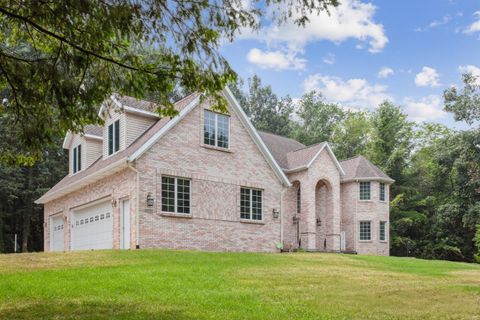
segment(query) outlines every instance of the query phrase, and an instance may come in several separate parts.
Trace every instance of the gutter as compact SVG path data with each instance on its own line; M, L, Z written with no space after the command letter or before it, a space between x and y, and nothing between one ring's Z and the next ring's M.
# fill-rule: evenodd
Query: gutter
M136 248L139 248L139 238L140 240L139 233L139 179L139 171L135 168L132 165L130 161L127 161L128 168L130 168L136 175L136 181L135 202L135 224Z

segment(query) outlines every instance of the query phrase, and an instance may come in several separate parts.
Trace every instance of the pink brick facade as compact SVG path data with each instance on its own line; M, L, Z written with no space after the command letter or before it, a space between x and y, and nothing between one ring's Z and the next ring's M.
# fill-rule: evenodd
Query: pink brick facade
M52 200L45 201L45 250L50 250L50 225L52 216L62 215L65 221L64 238L64 249L71 250L71 239L70 232L72 212L77 208L103 200L112 202L113 230L113 249L120 248L120 201L130 199L130 248L163 248L220 251L242 251L275 252L283 241L284 249L295 249L300 247L307 250L339 252L343 250L365 254L389 255L389 241L378 241L378 225L380 221L389 221L388 192L386 202L378 202L378 183L372 178L372 201L357 201L357 182L343 182L343 170L333 155L324 148L315 155L308 167L297 170L283 170L286 178L282 181L242 119L237 109L230 108L229 150L203 145L204 111L210 107L206 101L193 108L140 156L130 163L126 162L114 171L108 171L105 176L79 189ZM162 211L162 177L175 177L190 180L190 214L179 214ZM244 220L240 218L240 191L242 187L262 190L262 221ZM362 243L358 238L358 223L361 219L372 221L372 241ZM346 248L342 248L342 233L346 236L344 240ZM300 201L296 198L300 187ZM148 205L147 198L154 202Z

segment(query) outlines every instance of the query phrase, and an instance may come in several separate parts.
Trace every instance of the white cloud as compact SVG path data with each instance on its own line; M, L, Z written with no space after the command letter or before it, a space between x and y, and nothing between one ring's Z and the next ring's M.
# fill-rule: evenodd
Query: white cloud
M429 29L435 28L446 24L452 20L452 16L450 15L445 15L439 20L435 20L430 23L425 27L420 27L414 30L418 32L423 32L428 30ZM457 14L458 16L458 13Z
M263 51L257 48L253 48L248 52L247 56L247 60L263 69L287 70L288 69L301 70L305 69L306 64L306 60L301 58L296 57L295 53L284 53L280 51Z
M463 32L467 34L476 33L476 32L480 32L480 11L478 11L474 13L474 17L475 16L477 20L466 28L465 28Z
M386 78L394 74L394 70L388 67L382 67L378 73L378 75L377 73L378 78Z
M468 73L472 74L473 76L477 77L476 85L480 85L480 68L474 65L465 65L463 66L459 66L459 72L463 74Z
M381 85L370 85L366 79L352 79L344 80L338 77L325 76L320 74L314 74L305 79L303 84L305 92L308 92L314 90L322 94L327 100L339 103L345 106L351 107L355 109L366 109L376 107L384 101L393 99L386 91L388 87Z
M440 85L439 80L439 75L437 71L433 68L424 66L422 69L422 71L417 74L416 75L415 80L415 84L420 87L428 86L432 87L436 87Z
M263 28L257 33L252 33L243 29L240 39L254 39L265 42L270 45L280 45L294 52L301 52L308 43L324 40L340 43L349 39L355 39L363 43L368 43L370 52L379 52L384 48L388 41L383 25L374 21L374 15L376 11L376 7L370 3L364 3L358 0L343 0L338 7L330 9L330 14L323 11L318 14L315 12L307 16L310 20L305 27L299 27L293 21L299 16L295 13L287 22L281 25L273 24Z
M430 121L439 119L444 118L447 114L443 109L443 102L442 98L436 95L429 95L431 96L423 97L418 99L410 98L408 97L404 99L405 109L406 113L408 114L409 118L417 122Z
M331 65L335 63L335 55L331 53L328 54L328 55L323 58L323 62L326 64L327 64Z

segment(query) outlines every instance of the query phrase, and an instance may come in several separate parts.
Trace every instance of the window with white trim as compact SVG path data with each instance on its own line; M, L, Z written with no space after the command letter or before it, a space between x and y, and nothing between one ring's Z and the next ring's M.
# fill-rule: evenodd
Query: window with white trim
M120 121L118 120L108 126L108 155L111 155L116 152L119 151L120 147Z
M247 188L242 187L240 194L240 218L248 220L256 220L254 221L262 220L262 190Z
M359 185L359 196L360 200L370 200L371 198L371 183L369 182L360 182Z
M219 114L205 109L204 116L204 144L218 147L228 149L229 147L229 135L230 117L226 115Z
M360 221L359 224L359 237L360 241L370 241L371 239L371 221Z
M386 197L386 191L385 193L386 188L385 187L385 183L380 183L379 186L379 197L380 201L385 201Z
M186 179L166 176L162 176L162 200L161 198L162 211L167 212L175 213L190 214L190 201L191 195L190 180Z
M382 241L386 241L387 239L387 229L386 231L387 222L385 221L380 221L379 226L379 240Z
M73 161L72 166L72 170L74 174L78 172L82 169L82 152L81 145L77 145L79 146L74 147L72 151L72 155Z

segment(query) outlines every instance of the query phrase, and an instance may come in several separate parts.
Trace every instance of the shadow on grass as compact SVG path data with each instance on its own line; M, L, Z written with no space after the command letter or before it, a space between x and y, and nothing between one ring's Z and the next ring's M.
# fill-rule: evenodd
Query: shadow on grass
M18 320L29 319L155 319L164 320L177 319L179 320L202 319L197 316L193 317L186 315L183 310L168 308L156 305L153 301L150 306L144 302L142 304L111 302L71 302L67 303L63 302L47 301L31 301L23 304L11 305L0 307L0 319L14 319Z

